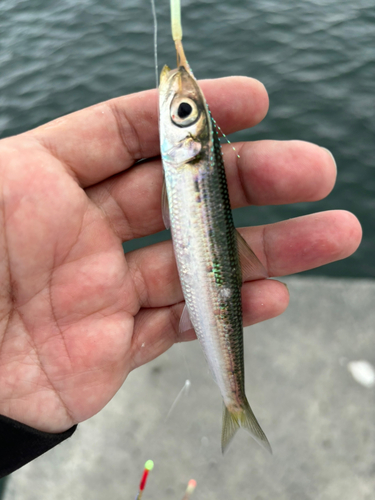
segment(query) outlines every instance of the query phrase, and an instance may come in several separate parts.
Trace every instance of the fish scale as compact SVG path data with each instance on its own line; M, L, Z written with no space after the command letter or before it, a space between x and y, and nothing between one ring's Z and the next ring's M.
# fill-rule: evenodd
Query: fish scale
M234 227L221 147L214 121L211 116L203 94L187 63L180 39L176 38L178 68L172 71L165 65L160 77L159 98L159 122L161 151L164 175L166 199L162 200L163 218L171 229L174 250L187 313L183 313L181 323L184 323L187 314L197 335L211 371L220 390L224 403L222 441L222 450L224 451L238 428L245 427L259 443L270 451L270 446L251 409L245 395L241 293L242 280L241 261L252 271L247 278L258 279L264 276L264 268Z

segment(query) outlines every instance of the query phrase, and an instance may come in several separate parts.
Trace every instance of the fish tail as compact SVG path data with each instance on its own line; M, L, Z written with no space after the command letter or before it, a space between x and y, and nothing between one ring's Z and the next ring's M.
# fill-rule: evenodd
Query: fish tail
M230 412L224 404L223 409L222 438L222 452L224 453L235 434L240 427L246 428L257 443L272 454L272 449L266 436L260 426L247 400L245 400L241 410L236 412Z

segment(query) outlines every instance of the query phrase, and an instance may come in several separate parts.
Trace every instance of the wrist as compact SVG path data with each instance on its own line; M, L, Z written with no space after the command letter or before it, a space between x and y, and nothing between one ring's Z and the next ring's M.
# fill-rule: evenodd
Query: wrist
M41 432L56 434L62 433L70 429L74 424L70 419L57 416L47 415L44 411L34 412L27 409L23 409L16 407L11 409L9 405L4 405L0 404L0 416L7 418Z

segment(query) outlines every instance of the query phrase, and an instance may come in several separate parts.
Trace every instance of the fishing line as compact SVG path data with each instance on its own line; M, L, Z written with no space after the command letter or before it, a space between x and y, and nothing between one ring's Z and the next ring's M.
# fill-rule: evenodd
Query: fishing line
M179 392L177 396L172 404L170 409L166 417L165 422L167 422L170 416L178 402L184 393L188 394L189 390L191 386L191 383L189 379L188 378L185 382L184 386L182 388Z
M180 352L181 356L182 355L185 365L187 373L187 379L191 380L191 374L189 366L186 355L185 350L184 351L181 347ZM181 346L181 342L179 345Z
M181 41L182 40L182 36L181 13L181 9L180 0L171 0L170 2L171 18L171 25L172 37L175 42L177 41Z
M152 12L153 16L154 30L154 53L155 73L156 83L156 87L157 89L159 85L158 78L159 73L158 66L157 45L157 19L155 5L155 0L151 0Z
M188 66L191 73L193 73L187 61L181 45L183 34L181 22L181 4L180 0L170 0L171 19L171 23L172 37L175 42L178 56L178 65L180 60L183 56L184 63ZM231 144L231 142L224 133L216 121L212 116L211 112L208 107L211 118L216 129L219 130L223 137L224 137L228 144ZM232 148L236 153L238 158L240 158L234 146L232 144ZM179 57L179 53L181 54Z
M232 144L230 140L228 139L226 135L222 130L220 126L218 125L216 121L213 117L211 113L210 109L208 109L210 115L215 128L221 133L223 138L225 139L227 143L231 145L233 150L234 150L238 158L240 158L240 156L237 152L235 148ZM219 138L220 140L220 137Z

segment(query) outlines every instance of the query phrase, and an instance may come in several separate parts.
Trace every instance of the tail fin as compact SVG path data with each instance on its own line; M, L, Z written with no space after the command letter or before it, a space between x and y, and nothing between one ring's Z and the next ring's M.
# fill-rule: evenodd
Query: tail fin
M257 443L272 454L272 450L267 438L260 426L247 400L246 399L241 412L231 413L224 404L223 411L222 438L222 452L224 453L236 432L241 427L246 428Z

